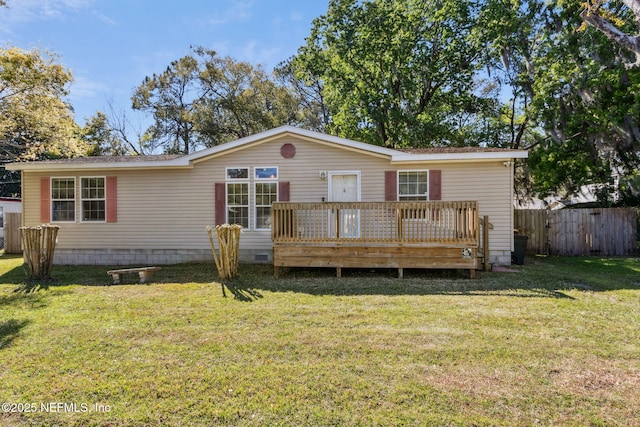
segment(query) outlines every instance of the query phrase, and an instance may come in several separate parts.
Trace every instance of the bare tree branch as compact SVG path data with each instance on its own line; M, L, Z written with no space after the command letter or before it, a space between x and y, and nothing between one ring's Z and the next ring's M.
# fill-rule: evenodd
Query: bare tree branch
M629 50L634 53L636 57L636 61L625 65L629 68L640 66L640 36L628 34L622 31L613 23L608 19L604 17L601 11L601 1L596 1L595 3L587 5L585 9L580 13L580 17L586 22L596 28L612 41L622 47ZM622 0L622 3L626 5L633 13L635 17L636 25L640 30L640 0Z

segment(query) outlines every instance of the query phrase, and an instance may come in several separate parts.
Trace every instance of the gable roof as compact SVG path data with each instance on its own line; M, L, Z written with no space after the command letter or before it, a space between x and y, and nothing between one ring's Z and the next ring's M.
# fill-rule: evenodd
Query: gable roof
M449 147L396 150L286 125L186 155L105 156L83 157L65 159L11 163L6 165L7 170L28 170L32 171L57 170L102 169L191 168L193 164L204 160L287 136L291 136L308 140L321 144L336 146L347 150L356 151L375 156L388 158L391 163L398 163L422 161L488 160L507 160L527 157L527 151L517 150L475 147Z

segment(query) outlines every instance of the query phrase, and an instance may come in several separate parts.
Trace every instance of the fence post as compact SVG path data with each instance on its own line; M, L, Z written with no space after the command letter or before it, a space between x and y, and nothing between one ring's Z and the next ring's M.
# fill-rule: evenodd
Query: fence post
M489 218L486 214L483 219L483 241L484 261L483 259L484 267L484 271L490 271L490 262L489 258L490 254L489 245Z

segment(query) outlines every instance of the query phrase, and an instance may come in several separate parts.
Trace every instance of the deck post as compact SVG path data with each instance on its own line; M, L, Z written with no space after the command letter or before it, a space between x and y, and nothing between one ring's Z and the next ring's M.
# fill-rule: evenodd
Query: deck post
M341 267L336 267L336 276L337 278L341 278L342 277L341 272Z
M403 268L398 268L398 277L399 279L403 279L404 275L403 274Z

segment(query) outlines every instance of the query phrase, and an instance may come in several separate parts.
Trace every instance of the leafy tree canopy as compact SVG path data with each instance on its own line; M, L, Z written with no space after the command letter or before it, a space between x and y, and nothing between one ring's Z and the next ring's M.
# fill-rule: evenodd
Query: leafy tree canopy
M478 45L472 36L474 16L477 12L471 2L452 0L429 1L423 0L334 0L329 2L328 13L314 20L307 44L300 48L294 62L300 77L322 82L324 98L331 116L329 132L379 145L401 147L429 144L455 144L469 137L459 125L460 115L474 113L483 108L482 102L473 93L475 72L478 68Z
M20 160L34 160L38 159L76 156L86 153L87 145L77 136L78 128L72 117L72 109L63 99L67 94L66 86L72 81L71 73L56 62L56 58L40 51L27 51L13 47L0 49L0 162L4 163ZM15 183L17 178L3 169L3 183Z
M149 142L159 142L166 152L187 154L198 147L215 145L295 121L297 102L286 88L278 85L259 67L227 57L219 57L214 51L196 46L191 54L172 62L163 73L146 78L136 90L132 99L134 109L150 112L155 121L146 133Z

